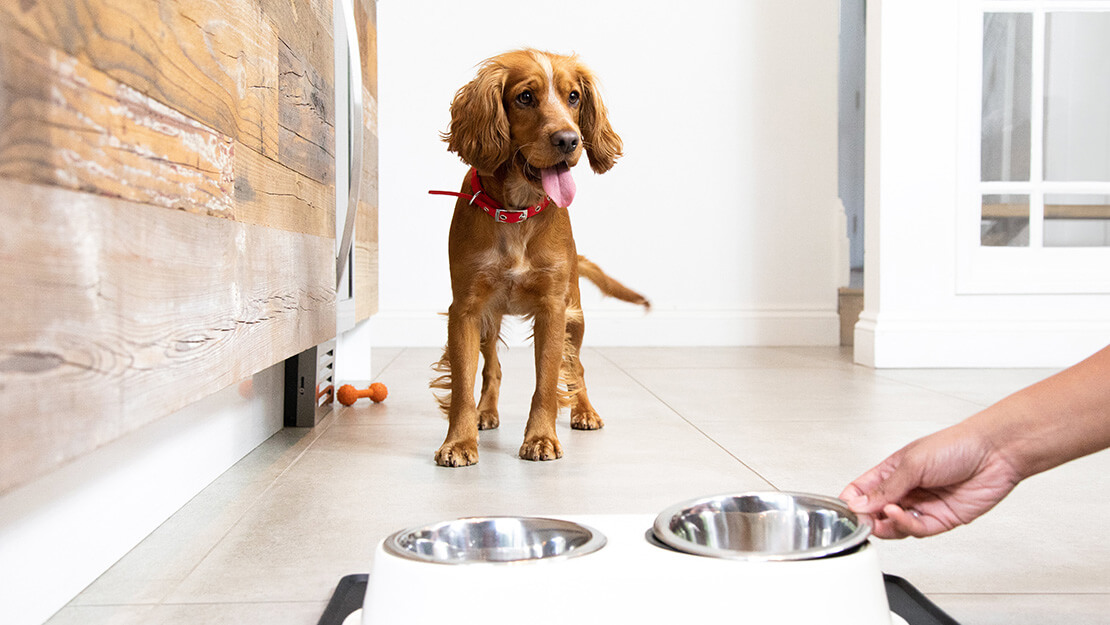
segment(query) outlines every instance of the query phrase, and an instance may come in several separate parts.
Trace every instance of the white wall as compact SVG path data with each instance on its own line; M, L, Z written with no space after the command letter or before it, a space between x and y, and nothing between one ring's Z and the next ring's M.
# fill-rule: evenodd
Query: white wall
M449 124L449 105L456 90L472 78L477 63L500 52L522 46L576 53L599 74L612 124L625 142L625 155L609 173L597 177L584 164L574 169L579 191L571 211L579 251L652 300L655 309L648 315L627 304L601 298L590 284L583 286L588 344L837 344L836 287L846 284L848 262L842 209L837 198L837 2L826 0L694 0L680 4L651 0L634 3L573 0L544 4L506 0L429 0L418 2L386 0L379 5L380 168L380 313L372 319L376 345L442 345L447 334L440 314L451 304L446 241L454 200L426 194L429 189L457 190L467 169L438 137Z
M856 362L877 367L1050 367L1070 365L1110 342L1110 293L958 293L958 223L958 214L962 182L978 173L978 154L973 154L979 131L960 120L964 106L977 107L980 95L973 88L961 91L959 50L973 46L936 44L958 41L965 33L959 28L967 7L958 0L872 1L868 3L865 307L855 333ZM974 69L977 59L962 59Z
M253 377L250 389L234 385L125 436L33 482L0 496L0 621L7 625L38 625L49 618L224 471L282 427L283 361Z

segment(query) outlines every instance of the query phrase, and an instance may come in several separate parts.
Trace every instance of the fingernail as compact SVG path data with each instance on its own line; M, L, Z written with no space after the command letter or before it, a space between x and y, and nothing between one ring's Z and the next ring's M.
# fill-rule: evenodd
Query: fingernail
M865 508L868 502L868 498L866 494L858 494L860 495L850 496L846 501L846 502L850 509L856 510Z

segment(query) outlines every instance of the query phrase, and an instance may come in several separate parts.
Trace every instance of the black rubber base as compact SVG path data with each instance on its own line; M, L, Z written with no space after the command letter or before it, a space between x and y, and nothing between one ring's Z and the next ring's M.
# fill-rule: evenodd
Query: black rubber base
M960 625L944 612L906 580L897 576L884 574L884 579L890 610L904 619L911 625Z
M368 583L368 574L352 574L341 578L334 593L317 625L341 625L346 618L356 610L362 607Z

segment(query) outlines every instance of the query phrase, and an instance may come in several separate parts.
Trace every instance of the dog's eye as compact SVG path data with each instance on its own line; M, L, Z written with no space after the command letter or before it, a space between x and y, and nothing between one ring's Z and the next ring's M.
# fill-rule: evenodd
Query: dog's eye
M575 106L579 103L580 95L578 91L572 91L568 97L568 102L571 106Z
M533 94L529 91L524 91L519 94L516 98L516 102L522 106L530 106L533 102Z

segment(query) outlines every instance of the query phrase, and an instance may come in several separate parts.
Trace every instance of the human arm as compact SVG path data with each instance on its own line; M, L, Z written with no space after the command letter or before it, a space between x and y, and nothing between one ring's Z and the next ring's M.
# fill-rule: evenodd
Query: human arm
M974 520L1000 502L1022 479L1110 446L1110 345L1076 365L1009 396L960 423L910 443L852 482L840 495L854 511L865 516L872 524L874 535L884 538L923 537L937 534Z

